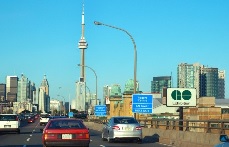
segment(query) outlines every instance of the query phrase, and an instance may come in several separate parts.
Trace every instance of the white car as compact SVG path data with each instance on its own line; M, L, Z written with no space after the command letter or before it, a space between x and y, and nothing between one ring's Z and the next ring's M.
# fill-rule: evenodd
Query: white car
M40 126L44 125L45 126L48 122L50 118L50 115L46 113L41 113L40 116Z
M0 114L0 132L18 132L16 133L20 134L20 120L17 114Z

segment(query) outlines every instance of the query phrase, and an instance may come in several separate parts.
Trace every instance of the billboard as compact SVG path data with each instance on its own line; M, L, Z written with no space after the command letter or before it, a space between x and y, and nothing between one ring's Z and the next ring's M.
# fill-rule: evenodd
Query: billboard
M183 107L196 106L196 102L197 98L196 93L196 89L194 88L167 88L167 94L166 105L169 107Z

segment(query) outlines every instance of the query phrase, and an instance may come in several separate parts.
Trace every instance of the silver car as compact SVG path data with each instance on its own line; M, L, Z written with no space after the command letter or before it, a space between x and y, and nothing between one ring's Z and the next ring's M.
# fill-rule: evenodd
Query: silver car
M137 141L137 143L141 143L142 141L142 129L140 124L135 118L131 117L128 117L121 116L117 117L111 117L107 123L104 126L102 130L102 139L103 141L106 140L109 142L111 142L121 140Z

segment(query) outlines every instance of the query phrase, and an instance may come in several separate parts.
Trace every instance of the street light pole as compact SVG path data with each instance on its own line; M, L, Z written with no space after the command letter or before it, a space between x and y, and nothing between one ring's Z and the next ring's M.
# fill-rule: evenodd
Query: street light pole
M94 74L96 79L96 98L95 96L96 102L96 106L97 104L97 75L95 71L95 70L88 66L84 65L78 64L78 66L83 66L88 68L93 71Z
M134 46L134 93L133 91L134 95L136 93L137 85L136 86L137 82L136 84L137 69L137 53L136 44L131 34L127 31L121 28L109 25L96 21L94 21L94 24L97 25L102 25L112 28L123 31L124 32L129 36ZM134 116L136 119L136 115L134 112Z
M97 25L102 25L112 28L120 30L126 33L130 38L134 46L134 95L136 92L136 86L137 88L136 84L136 80L137 66L137 53L136 44L131 34L127 31L121 28L109 25L96 21L94 21L94 24Z

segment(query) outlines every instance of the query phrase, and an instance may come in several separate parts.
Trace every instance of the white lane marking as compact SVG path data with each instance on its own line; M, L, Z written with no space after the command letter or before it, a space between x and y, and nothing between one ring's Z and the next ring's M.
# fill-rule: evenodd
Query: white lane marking
M106 147L104 145L100 145L100 147Z
M29 138L26 140L29 141L31 139Z
M29 135L32 136L32 134Z

